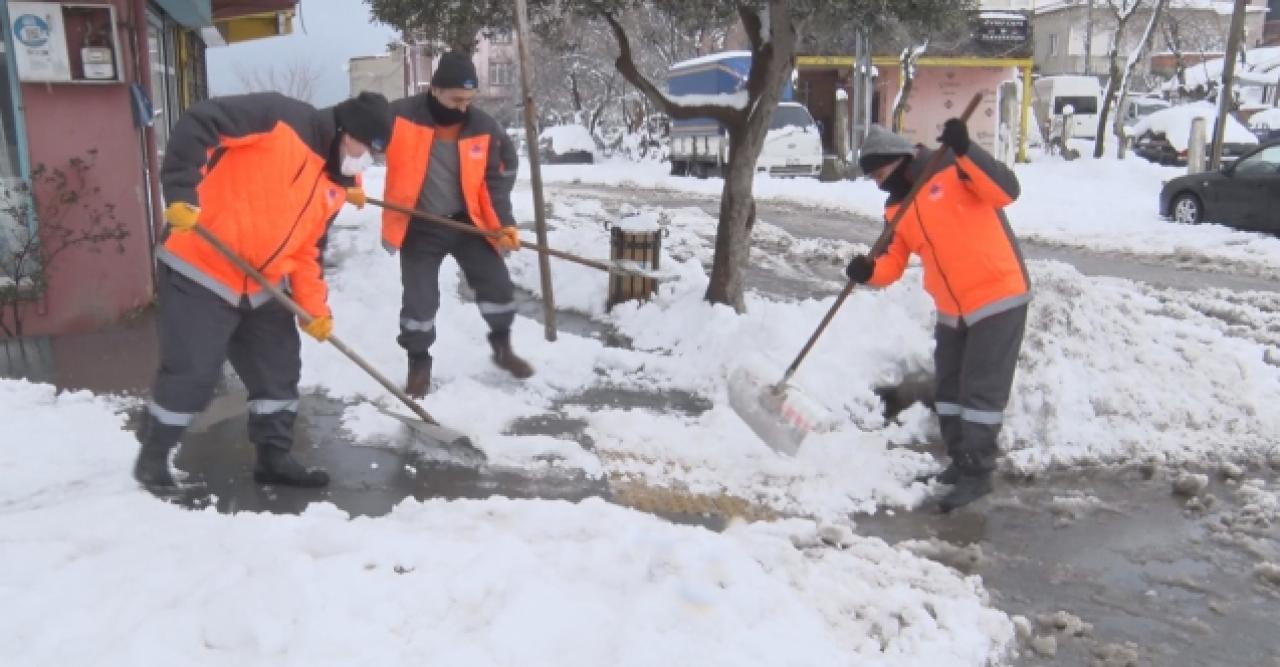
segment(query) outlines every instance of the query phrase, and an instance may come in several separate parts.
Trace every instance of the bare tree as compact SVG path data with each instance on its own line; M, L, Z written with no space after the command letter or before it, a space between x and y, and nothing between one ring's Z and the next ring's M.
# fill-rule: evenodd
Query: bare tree
M236 74L242 89L246 92L278 92L290 97L310 103L314 101L315 87L322 75L318 65L314 62L297 59L288 64L261 66L255 69L237 68Z
M1152 40L1169 0L1156 0L1146 28L1129 56L1117 93L1116 117L1114 123L1114 133L1117 139L1117 158L1124 159L1127 145L1124 128L1126 106L1128 101L1129 89L1133 74ZM1099 128L1099 144L1101 144L1101 128Z
M922 44L904 49L900 57L901 83L898 94L895 100L892 115L892 129L896 132L902 132L905 115L909 102L909 98L914 84L916 72L916 64L928 47L928 42L926 39Z
M30 185L22 182L0 188L0 254L0 334L21 338L24 334L24 318L32 301L46 290L61 257L69 250L80 248L93 253L100 253L104 247L111 247L118 253L124 253L124 241L130 233L116 218L114 204L98 202L102 190L88 178L96 163L97 151L91 148L84 157L72 157L65 168L51 168L41 163L31 170Z
M1107 0L1108 7L1111 11L1111 17L1115 28L1108 53L1109 67L1109 77L1103 102L1099 110L1094 153L1095 159L1104 156L1107 125L1112 104L1115 102L1124 73L1121 68L1120 53L1124 43L1127 29L1145 0Z

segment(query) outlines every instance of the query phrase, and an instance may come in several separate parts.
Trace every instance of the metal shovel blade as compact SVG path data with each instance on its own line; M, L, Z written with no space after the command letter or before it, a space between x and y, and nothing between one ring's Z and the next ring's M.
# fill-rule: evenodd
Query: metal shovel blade
M772 449L789 456L795 455L810 429L811 420L789 400L788 392L793 391L785 388L781 391L774 385L740 367L730 374L728 382L730 404L733 409L762 441Z
M469 437L462 433L441 425L428 423L417 417L396 412L378 405L377 409L383 414L396 419L406 426L416 441L425 445L434 453L443 453L448 460L459 462L465 465L475 467L487 463L487 457L484 452L475 446Z

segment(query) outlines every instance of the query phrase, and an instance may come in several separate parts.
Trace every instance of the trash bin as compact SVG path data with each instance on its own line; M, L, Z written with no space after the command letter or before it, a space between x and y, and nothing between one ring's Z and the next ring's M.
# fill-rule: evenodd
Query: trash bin
M632 263L643 269L655 271L659 268L662 230L655 216L643 214L628 218L610 226L611 258L614 262ZM609 279L607 309L611 309L616 304L631 300L647 301L657 291L658 283L656 279L613 273Z

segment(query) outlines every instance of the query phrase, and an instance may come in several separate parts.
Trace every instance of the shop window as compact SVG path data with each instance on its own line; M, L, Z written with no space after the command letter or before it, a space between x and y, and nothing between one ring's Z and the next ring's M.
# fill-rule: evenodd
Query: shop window
M26 178L22 118L19 112L19 90L16 77L17 69L14 61L10 30L0 31L0 293L13 286L13 279L8 276L14 273L9 263L17 249L30 237L31 229L24 226L35 224L29 215L14 214L27 206L25 179ZM0 19L5 26L9 25L8 8L0 3Z

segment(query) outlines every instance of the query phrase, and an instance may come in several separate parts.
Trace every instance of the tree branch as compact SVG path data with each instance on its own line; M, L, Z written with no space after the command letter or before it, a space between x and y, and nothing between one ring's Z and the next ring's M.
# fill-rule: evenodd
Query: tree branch
M619 48L619 55L615 62L616 67L626 80L642 92L649 99L660 106L673 119L711 118L726 124L733 124L741 111L723 105L682 105L671 100L641 73L635 65L629 40L624 29L611 13L605 12L603 16L615 35Z

